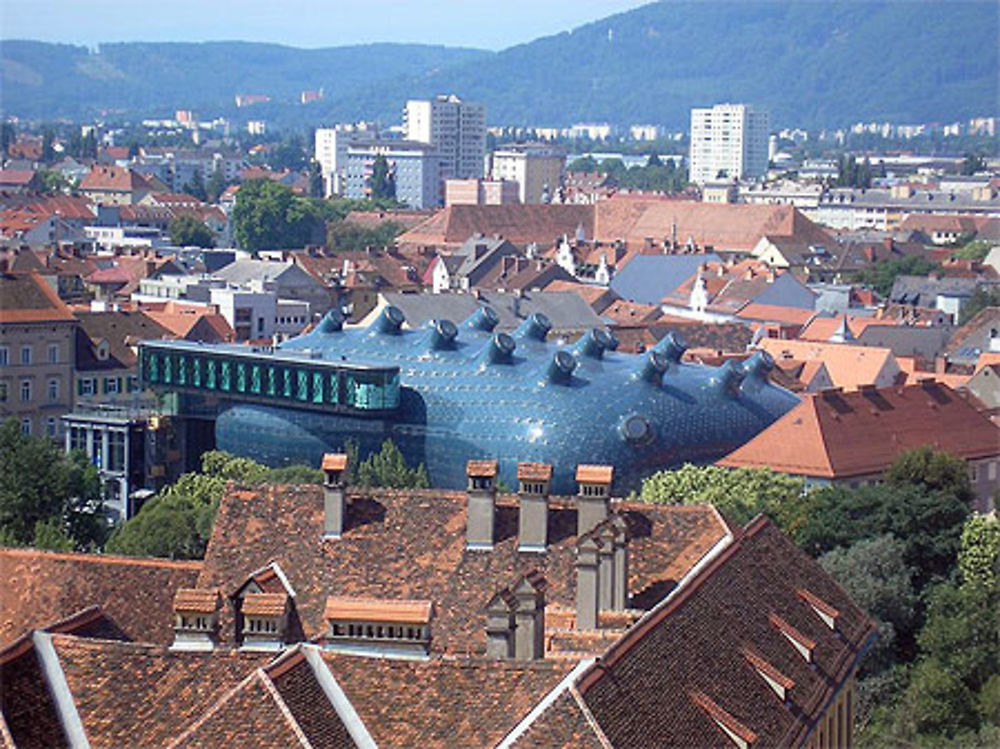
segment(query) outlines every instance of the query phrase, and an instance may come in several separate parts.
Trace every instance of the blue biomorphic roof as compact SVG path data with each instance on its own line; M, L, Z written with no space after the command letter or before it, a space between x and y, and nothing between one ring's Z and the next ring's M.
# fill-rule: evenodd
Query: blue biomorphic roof
M672 333L646 354L617 353L613 335L594 328L574 344L560 345L546 340L550 324L543 314L530 315L513 334L495 333L496 313L484 306L465 321L433 320L417 330L406 329L401 311L388 306L368 328L344 329L338 312L330 312L312 332L282 344L281 351L359 364L399 366L400 406L393 413L375 418L304 412L264 405L236 404L217 417L218 447L263 458L272 464L293 459L316 462L322 452L342 448L348 438L358 441L364 451L376 449L384 438L393 439L411 463L424 462L435 486L464 486L466 460L480 458L499 459L501 479L514 488L519 460L553 464L552 492L573 493L576 464L613 464L617 492L637 488L641 479L655 471L685 462L712 462L750 439L799 402L796 396L768 381L773 362L763 351L742 364L727 363L718 368L680 362L684 344Z

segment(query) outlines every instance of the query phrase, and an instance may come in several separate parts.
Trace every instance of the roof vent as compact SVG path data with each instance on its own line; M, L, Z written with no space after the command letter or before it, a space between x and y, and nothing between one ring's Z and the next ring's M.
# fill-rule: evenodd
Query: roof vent
M718 367L709 382L709 387L721 394L734 398L739 395L739 388L746 375L741 367L731 360L728 360Z
M492 332L499 322L499 318L497 314L491 307L484 305L480 307L462 323L462 326L470 329L488 332Z
M772 356L766 351L758 351L742 363L742 369L745 376L750 379L760 382L767 382L771 373L775 366L775 362Z
M544 342L552 326L551 322L547 316L540 312L535 312L522 322L514 333L515 337L524 339L529 338Z
M392 335L398 335L402 325L405 321L405 315L399 308L392 305L387 305L381 312L373 325L376 331L383 334Z
M571 383L573 373L577 366L577 362L573 355L566 351L557 351L553 356L547 369L546 378L551 383L563 385L567 385Z
M581 338L573 348L572 351L576 356L585 356L591 358L602 359L604 351L612 349L613 340L611 334L607 331L601 328L592 328L585 334Z
M496 460L469 460L467 464L468 492L467 503L467 529L466 548L472 550L492 550L494 542L495 506L496 492L495 483L498 467Z
M788 640L807 663L813 663L813 652L816 647L816 642L788 623L776 614L771 613L769 617L769 621L772 627L778 630Z
M328 453L323 456L321 468L325 475L323 488L324 496L324 538L340 538L343 532L346 518L345 478L347 471L349 457L345 454Z
M344 314L336 307L329 310L324 316L317 327L318 332L325 334L330 334L342 331L345 320Z
M705 711L720 729L733 743L739 749L749 749L755 742L758 735L721 707L713 700L702 692L693 692L689 695L693 703Z
M429 348L433 350L448 350L453 349L458 334L458 330L454 323L446 319L434 319L429 322L428 326L430 331L428 338Z
M487 656L498 658L514 658L514 635L516 627L515 613L517 604L517 600L509 588L503 588L492 597L486 606L487 622L486 628L487 634Z
M635 378L657 386L661 384L664 375L669 368L670 361L665 354L658 351L654 348L644 357L640 366L635 375Z
M688 348L686 344L680 336L673 332L669 332L651 349L666 356L669 361L679 362L684 353Z
M581 536L589 531L605 519L608 515L608 506L613 475L613 466L581 464L577 466L576 477L579 489L576 501L577 507L577 536Z
M743 654L748 663L774 692L778 698L784 702L788 699L788 693L795 685L795 681L786 676L760 656L744 647Z
M804 589L800 589L796 592L800 599L810 606L810 607L829 629L836 632L837 622L841 612L810 592Z
M518 552L545 552L547 547L548 507L548 494L553 471L551 465L542 463L518 463L517 472L519 487L519 519Z
M291 599L287 593L261 593L247 592L242 597L239 608L239 617L242 621L241 631L244 649L253 650L277 650L283 648Z
M328 650L366 655L408 657L426 657L429 652L431 635L430 626L433 613L432 601L425 600L381 600L331 596L327 599L324 616L330 626L324 644Z

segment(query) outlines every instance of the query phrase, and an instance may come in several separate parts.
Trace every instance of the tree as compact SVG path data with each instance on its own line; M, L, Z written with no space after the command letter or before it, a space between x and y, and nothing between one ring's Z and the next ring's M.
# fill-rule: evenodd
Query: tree
M738 524L744 524L761 512L770 513L783 528L786 523L793 526L797 523L795 506L801 502L804 489L804 481L764 468L743 468L732 470L715 466L698 466L686 464L679 469L658 472L643 482L640 497L643 501L667 504L712 504L730 520Z
M918 615L918 596L912 582L914 571L905 561L906 544L891 535L885 534L874 538L860 541L848 548L838 548L819 557L820 564L846 591L855 603L879 621L879 636L862 667L862 675L873 674L891 667L895 662L911 657L910 653L898 651L900 635L904 646L912 642Z
M195 246L203 248L211 248L215 246L215 238L214 233L207 225L191 214L181 214L172 219L169 225L170 240L176 245L183 246Z
M965 156L960 167L960 174L970 176L987 169L986 159L981 155L969 152Z
M44 128L42 138L41 161L47 164L54 162L55 154L53 145L54 137L52 130L49 128Z
M983 285L979 285L974 290L967 302L962 307L959 316L958 324L963 325L984 309L991 307L1000 307L1000 288L996 287L987 287Z
M0 125L0 154L5 160L8 155L9 147L16 142L17 136L14 124L9 122L2 122Z
M233 213L233 221L236 240L243 249L254 251L263 249L300 248L318 236L318 242L322 242L324 226L318 203L305 198L297 198L288 187L267 179L258 179L245 182L239 191Z
M860 271L858 275L858 281L863 284L872 287L882 296L889 296L896 277L900 275L915 275L924 276L941 267L937 264L919 255L910 255L905 257L878 262Z
M368 247L382 248L390 246L396 237L406 229L403 225L392 221L386 222L376 227L369 228L347 221L335 221L328 224L327 233L327 246L331 249L342 251L362 250Z
M579 172L592 173L598 171L598 163L591 155L574 159L567 167L567 171L574 172Z
M225 190L228 184L221 166L217 166L205 186L208 202L216 203L221 195Z
M415 468L409 468L398 447L390 440L385 440L379 453L373 453L358 465L356 480L359 485L394 488L429 488L430 484L425 466L421 463Z
M200 169L196 169L192 174L191 179L181 187L181 191L194 197L201 201L206 201L208 197L205 183Z
M276 469L269 469L248 458L237 457L221 451L209 451L202 456L201 472L184 474L176 483L162 490L145 504L139 513L117 529L107 543L107 551L128 555L165 557L179 559L195 559L203 556L210 536L216 510L229 480L251 486L267 483L284 483L297 482L318 483L322 481L322 472L305 466L292 466Z
M310 166L309 175L309 196L315 198L322 198L324 195L324 188L322 171L319 163L314 161Z
M371 199L395 199L396 195L396 191L395 178L384 155L378 154L373 164L373 171L370 179Z
M101 545L106 529L100 499L100 483L96 469L81 452L67 457L51 440L23 435L16 418L10 418L0 426L0 476L4 477L0 484L0 534L4 543L12 545L31 545L37 540L48 543L56 532L69 538L77 548L84 549Z
M971 502L974 498L965 461L947 452L935 450L929 446L925 446L903 452L886 471L885 479L888 484L896 486L915 486L931 491L945 492L964 502Z
M41 191L46 194L55 195L66 193L70 186L69 182L60 172L52 170L38 170L37 175L41 184Z

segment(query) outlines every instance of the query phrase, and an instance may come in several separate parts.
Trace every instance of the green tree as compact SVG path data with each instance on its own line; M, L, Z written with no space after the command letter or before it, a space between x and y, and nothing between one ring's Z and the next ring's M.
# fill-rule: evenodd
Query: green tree
M50 128L43 129L42 140L41 161L46 164L49 164L53 162L55 158L54 144L54 134Z
M272 169L277 170L301 171L307 164L307 155L301 135L295 134L277 145L268 155L268 162Z
M969 518L964 525L960 541L959 568L963 585L979 586L987 596L990 591L996 591L1000 578L1000 520L994 515L984 515L976 514Z
M567 167L567 171L574 172L578 172L593 173L598 171L598 162L590 156L589 156L575 158Z
M950 256L955 260L970 260L974 262L981 262L985 259L993 245L993 242L986 240L972 240L970 241L959 241L955 243L960 247Z
M897 651L900 635L904 645L911 644L918 617L918 597L912 581L914 571L905 561L906 544L893 536L888 534L860 541L848 548L839 548L820 556L819 563L846 591L855 603L879 621L879 636L863 665L861 673L865 675L879 672L890 667L897 661L911 657L910 653Z
M5 159L8 155L9 147L16 142L17 136L14 124L10 122L2 122L0 125L0 153Z
M390 199L394 200L396 196L396 191L395 178L384 155L379 154L376 158L373 164L373 170L370 181L371 199Z
M233 481L243 485L253 486L268 483L321 483L322 472L307 466L292 466L270 469L252 460L219 451L209 451L202 456L201 472L184 474L172 485L163 489L145 504L139 513L116 529L107 544L107 551L126 555L164 557L178 559L196 559L202 557L210 537L215 514L228 482Z
M191 214L181 214L172 219L169 225L169 233L173 244L181 246L195 246L205 248L215 247L215 238L214 233L207 225Z
M981 171L985 171L987 167L985 158L982 155L974 153L966 153L966 154L960 166L960 174L968 176L973 175Z
M965 461L949 453L935 450L929 446L925 446L903 452L886 471L885 480L888 484L895 486L915 486L931 491L945 492L964 502L971 502L974 498Z
M206 186L200 169L196 169L192 174L191 179L181 187L181 191L196 198L200 201L206 201L208 197Z
M70 186L69 182L60 172L52 170L38 170L37 175L42 186L41 190L46 194L53 195L63 194L67 192Z
M390 221L371 228L358 225L349 221L335 221L328 224L327 233L327 246L332 249L340 251L347 251L362 250L367 247L382 248L392 245L395 238L405 230L402 224Z
M322 202L296 197L288 187L267 179L259 179L245 182L238 193L233 213L234 232L238 243L244 249L253 251L267 249L300 248L313 241L319 243L323 241L325 207Z
M1000 307L1000 287L979 285L974 290L968 300L962 307L960 312L958 321L960 325L963 325L984 309L991 307Z
M315 161L311 163L309 171L309 196L315 198L322 198L324 195L324 188L322 171L319 163Z
M861 283L875 289L881 296L888 296L898 275L913 275L924 276L941 267L937 264L919 255L910 255L905 257L875 263L859 272L857 280Z
M764 468L743 468L732 470L715 466L698 466L686 464L678 469L658 472L642 482L640 497L643 501L668 504L712 504L732 522L744 524L761 512L769 513L782 526L794 526L799 522L797 506L801 503L804 490L804 481Z
M396 445L390 440L385 440L379 453L373 453L359 464L356 475L356 482L362 486L397 488L429 488L430 484L425 466L421 463L415 468L410 468Z
M214 170L211 176L205 185L208 201L214 203L218 202L219 198L228 185L223 170L221 166L217 166Z
M101 545L106 530L100 500L100 484L97 472L81 452L67 457L51 440L23 435L16 419L10 418L0 425L0 476L4 477L0 484L0 534L7 545L29 545L35 542L37 533L42 532L42 540L51 539L54 529L66 534L77 548L85 549Z

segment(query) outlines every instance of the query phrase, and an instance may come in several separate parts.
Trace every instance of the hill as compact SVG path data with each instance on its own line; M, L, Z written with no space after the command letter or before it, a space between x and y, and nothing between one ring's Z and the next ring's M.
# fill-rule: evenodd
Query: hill
M850 2L779 0L754 2L671 0L652 4L497 53L415 45L372 45L313 50L249 43L162 44L107 44L94 54L84 48L31 42L3 42L0 71L5 111L31 117L49 117L117 108L147 115L192 107L204 114L230 114L234 93L267 93L276 99L256 115L299 125L365 117L396 123L404 99L447 92L486 102L490 124L563 125L578 121L653 122L686 129L689 108L727 100L752 102L767 107L779 125L828 126L873 119L912 122L950 121L998 112L998 45L1000 5L992 1L939 0ZM301 90L324 87L327 99L305 108L287 106Z

